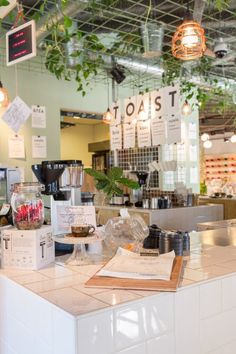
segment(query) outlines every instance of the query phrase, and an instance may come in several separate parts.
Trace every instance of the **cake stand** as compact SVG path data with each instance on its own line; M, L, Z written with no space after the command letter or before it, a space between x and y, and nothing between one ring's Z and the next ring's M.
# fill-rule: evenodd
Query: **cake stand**
M91 236L83 237L78 237L70 236L71 234L61 236L61 235L53 237L54 241L65 244L74 245L73 253L71 255L66 261L65 263L69 265L83 265L90 264L91 262L90 258L87 253L85 245L101 241L104 240L102 236L95 232Z

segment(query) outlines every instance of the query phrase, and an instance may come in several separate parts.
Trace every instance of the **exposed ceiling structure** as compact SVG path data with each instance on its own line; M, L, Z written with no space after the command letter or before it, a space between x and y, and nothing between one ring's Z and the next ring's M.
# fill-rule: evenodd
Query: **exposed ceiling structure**
M107 67L111 66L114 61L124 69L126 78L122 83L137 90L153 89L159 86L165 65L161 56L152 59L143 57L143 40L141 28L147 21L151 23L158 23L162 31L159 35L159 48L165 55L165 60L172 57L171 52L171 40L176 28L182 21L188 3L194 19L202 23L207 37L207 46L212 57L215 46L223 43L226 52L223 58L212 58L212 67L207 74L232 80L236 80L236 0L229 1L229 5L222 11L217 10L214 5L215 1L211 0L192 0L188 1L174 0L97 0L70 0L62 15L60 9L60 1L48 1L46 11L59 20L65 14L73 18L75 29L86 34L96 33L105 45L111 48L109 56L102 56ZM214 112L214 101L200 112L200 131L233 131L235 113L233 109L226 112ZM39 47L44 48L42 44L45 39L50 41L45 23L47 15L46 13L39 21L37 25L37 42ZM26 19L39 10L43 0L22 0ZM30 64L26 62L25 67L30 70L43 71L44 53L43 48L35 61ZM119 48L113 45L117 41L122 41L123 49L127 47L127 54L120 54ZM6 29L11 27L14 21L8 17L3 20L3 25ZM104 71L95 78L106 82L108 74ZM191 76L191 68L194 63L183 64ZM236 83L231 88L231 94L234 89L236 94ZM97 5L92 7L91 3Z

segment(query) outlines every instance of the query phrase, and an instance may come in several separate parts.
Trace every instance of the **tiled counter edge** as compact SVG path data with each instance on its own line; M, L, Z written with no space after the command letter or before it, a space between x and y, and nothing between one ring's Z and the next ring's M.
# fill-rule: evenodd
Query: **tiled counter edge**
M0 274L0 354L66 354L76 354L76 318L20 285Z
M121 305L115 306L111 309L105 309L77 317L78 354L157 354L203 354L235 354L236 340L235 328L236 324L236 273L209 280L181 288L175 293L159 293Z
M202 354L235 354L236 334L234 329L236 325L236 273L180 288L176 293L159 293L111 307L75 317L60 309L46 300L4 276L0 276L0 354L71 354L157 354Z

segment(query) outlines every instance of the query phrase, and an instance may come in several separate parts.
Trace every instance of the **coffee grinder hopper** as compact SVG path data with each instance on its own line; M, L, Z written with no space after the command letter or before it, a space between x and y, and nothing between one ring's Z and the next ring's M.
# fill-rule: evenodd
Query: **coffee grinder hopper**
M66 167L62 164L54 163L54 161L51 162L47 161L43 161L42 164L36 164L31 167L33 172L37 178L40 183L44 184L45 188L43 192L44 194L49 195L56 195L60 193L59 179L63 173Z

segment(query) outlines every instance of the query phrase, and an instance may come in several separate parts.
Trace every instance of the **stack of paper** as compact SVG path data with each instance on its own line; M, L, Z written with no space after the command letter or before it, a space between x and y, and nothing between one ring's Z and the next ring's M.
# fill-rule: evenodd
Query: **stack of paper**
M116 254L96 275L103 276L107 276L120 278L139 279L153 279L170 280L175 253L174 251L158 256L160 257L146 256L140 256L140 255L121 248L119 248Z

